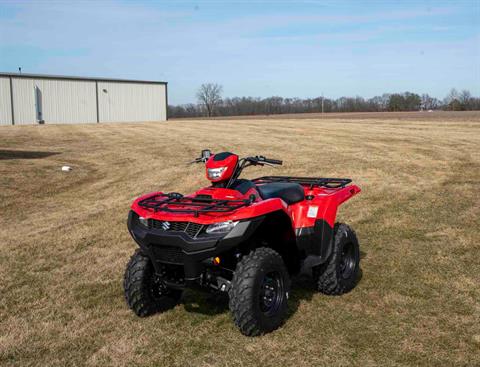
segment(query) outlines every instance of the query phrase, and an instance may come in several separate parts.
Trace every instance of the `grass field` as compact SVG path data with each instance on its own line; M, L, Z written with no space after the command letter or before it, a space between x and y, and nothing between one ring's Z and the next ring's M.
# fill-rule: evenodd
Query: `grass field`
M0 129L0 366L140 365L145 366L311 366L370 365L480 366L480 113L425 114L406 118L402 115L347 116L226 120L173 120L167 123L80 125L13 126ZM205 184L203 167L184 164L206 146L215 151L232 150L242 155L260 154L285 160L283 168L251 169L246 176L276 174L351 177L364 191L342 207L339 218L355 227L361 244L363 276L357 288L345 296L331 297L316 293L307 278L296 278L290 306L290 317L280 330L259 338L243 337L232 323L226 304L188 290L181 304L169 312L144 319L136 318L124 303L122 285L124 267L135 248L125 226L130 202L141 193L159 189L186 193ZM74 168L67 174L59 169L66 163Z

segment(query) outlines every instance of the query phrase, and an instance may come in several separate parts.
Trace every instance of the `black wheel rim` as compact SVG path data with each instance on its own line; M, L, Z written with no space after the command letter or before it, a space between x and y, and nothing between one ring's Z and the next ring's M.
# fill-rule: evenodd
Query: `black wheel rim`
M170 293L170 291L159 277L155 276L154 275L151 279L149 288L151 296L156 300L158 301L159 300Z
M284 300L285 295L284 292L284 286L283 279L279 272L272 272L265 274L261 284L259 301L260 305L260 309L265 315L270 316L274 315L279 309Z
M356 265L355 257L355 253L353 243L349 242L344 245L342 249L341 257L340 262L340 270L341 274L344 279L349 279L354 273Z

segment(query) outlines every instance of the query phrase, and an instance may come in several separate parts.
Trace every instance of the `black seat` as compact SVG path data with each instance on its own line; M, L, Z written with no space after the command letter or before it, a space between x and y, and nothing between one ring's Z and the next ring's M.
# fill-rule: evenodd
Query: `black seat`
M260 195L264 200L272 198L280 198L284 201L289 205L299 202L304 200L304 191L303 187L299 184L295 183L279 182L281 183L270 183L256 186Z
M255 187L255 186L250 180L244 179L236 179L230 187L230 189L236 190L243 194L246 194L248 190Z

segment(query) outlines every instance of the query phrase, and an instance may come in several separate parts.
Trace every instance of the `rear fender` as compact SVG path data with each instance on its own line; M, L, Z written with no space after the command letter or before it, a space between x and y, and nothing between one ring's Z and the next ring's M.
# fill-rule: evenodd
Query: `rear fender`
M332 227L334 226L338 209L340 205L361 191L357 185L351 185L346 187L338 189L306 190L305 195L307 199L299 203L290 206L288 210L293 221L294 228L310 227L315 225L316 220L323 220ZM307 198L311 196L311 200Z
M340 205L361 191L357 185L351 185L346 187L338 189L326 189L319 191L311 190L311 192L306 192L306 197L313 196L311 200L306 200L291 207L293 220L297 239L297 246L304 251L307 257L310 255L315 258L311 261L318 264L324 262L331 254L332 243L337 212Z

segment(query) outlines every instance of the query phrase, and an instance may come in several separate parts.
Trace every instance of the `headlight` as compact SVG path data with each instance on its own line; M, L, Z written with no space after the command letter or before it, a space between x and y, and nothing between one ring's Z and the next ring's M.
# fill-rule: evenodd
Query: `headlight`
M139 219L139 223L145 227L148 228L148 219L140 216Z
M208 178L213 180L218 179L222 176L222 174L226 169L228 167L222 167L218 168L207 169L208 174Z
M210 234L214 234L227 233L229 232L237 225L238 221L226 221L224 222L220 222L209 225L206 230L206 233Z

